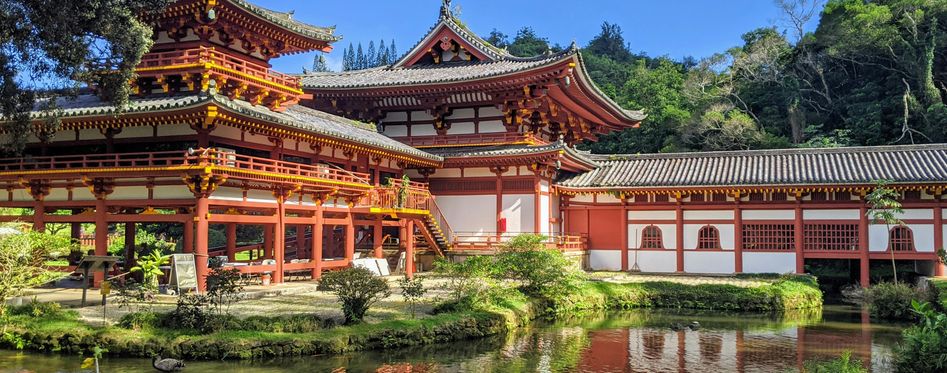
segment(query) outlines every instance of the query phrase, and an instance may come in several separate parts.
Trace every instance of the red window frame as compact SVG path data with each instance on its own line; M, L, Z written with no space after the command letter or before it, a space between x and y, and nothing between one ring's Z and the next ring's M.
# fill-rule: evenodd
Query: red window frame
M697 246L696 249L701 250L717 250L721 249L720 237L719 230L715 227L711 225L705 225L699 229L698 234Z
M912 252L916 251L913 234L913 232L908 226L895 226L889 231L888 248L889 251L902 252Z
M742 228L743 236L743 249L747 251L761 250L766 251L790 251L795 249L795 228L794 224L767 223L763 224L751 223L753 224L744 224Z
M662 232L660 228L654 225L650 225L643 228L642 231L641 242L640 249L664 249Z

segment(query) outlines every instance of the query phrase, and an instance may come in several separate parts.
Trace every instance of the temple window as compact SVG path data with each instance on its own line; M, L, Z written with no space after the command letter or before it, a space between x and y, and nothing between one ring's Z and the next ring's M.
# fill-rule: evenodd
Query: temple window
M716 193L712 194L712 201L715 202L726 202L727 200L727 195L724 193Z
M719 232L717 228L711 225L707 225L699 229L698 234L697 249L721 249L720 238Z
M855 251L858 249L859 237L859 229L858 224L809 223L804 225L804 250L839 251Z
M915 191L904 191L904 200L920 200L921 198L921 192L919 191L913 190Z
M764 193L760 192L754 192L749 194L749 201L764 201Z
M896 226L889 231L889 250L899 252L911 252L916 250L913 237L913 231L909 228L905 226Z
M814 201L825 201L828 199L827 194L826 192L812 192L811 195L811 200Z
M773 192L771 196L771 200L774 201L786 201L788 200L788 196L786 192Z
M649 225L643 229L642 236L641 249L662 249L664 248L663 244L662 233L660 228L654 225Z
M794 250L795 246L795 230L793 224L746 224L742 227L743 231L743 247L747 250Z

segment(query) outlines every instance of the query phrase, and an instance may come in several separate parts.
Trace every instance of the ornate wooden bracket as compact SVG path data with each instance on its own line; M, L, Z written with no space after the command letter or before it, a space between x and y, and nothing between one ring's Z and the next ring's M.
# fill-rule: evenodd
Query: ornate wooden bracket
M416 171L426 179L428 179L431 175L435 173L436 170L433 168L420 168Z
M36 201L43 201L50 193L50 184L49 180L36 179L32 180L25 180L21 179L20 184L27 189L27 191L32 197Z
M301 190L302 188L300 184L295 185L290 187L282 186L276 186L272 191L273 196L276 198L278 203L282 203L291 198L293 194Z
M499 176L509 171L509 166L492 166L489 168L491 172Z
M96 199L103 200L114 191L115 184L113 179L99 178L90 179L87 177L83 176L82 181L85 186L89 188L90 192L94 195Z
M207 198L221 185L226 182L227 177L222 175L216 175L209 173L203 173L196 175L183 175L182 180L196 198Z

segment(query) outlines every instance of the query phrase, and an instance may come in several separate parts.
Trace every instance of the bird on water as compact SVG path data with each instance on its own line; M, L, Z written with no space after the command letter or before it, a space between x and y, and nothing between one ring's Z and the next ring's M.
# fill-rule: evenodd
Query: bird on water
M155 356L152 360L152 364L153 368L161 372L177 372L182 370L185 366L184 362L180 360L169 358L162 358L159 356Z

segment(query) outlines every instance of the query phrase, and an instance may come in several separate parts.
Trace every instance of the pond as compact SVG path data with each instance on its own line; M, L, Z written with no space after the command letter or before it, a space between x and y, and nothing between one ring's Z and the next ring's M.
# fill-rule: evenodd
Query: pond
M597 315L536 325L507 336L380 352L362 352L338 356L322 356L249 362L188 362L185 372L387 372L751 372L778 372L795 371L804 360L836 357L847 349L874 372L890 372L891 351L899 340L902 326L870 323L866 313L847 306L826 306L823 310L777 317L755 314L728 314L658 310L645 310ZM81 372L81 357L0 351L0 372ZM151 371L149 359L109 358L101 362L102 373ZM700 324L697 330L677 327L694 321Z

